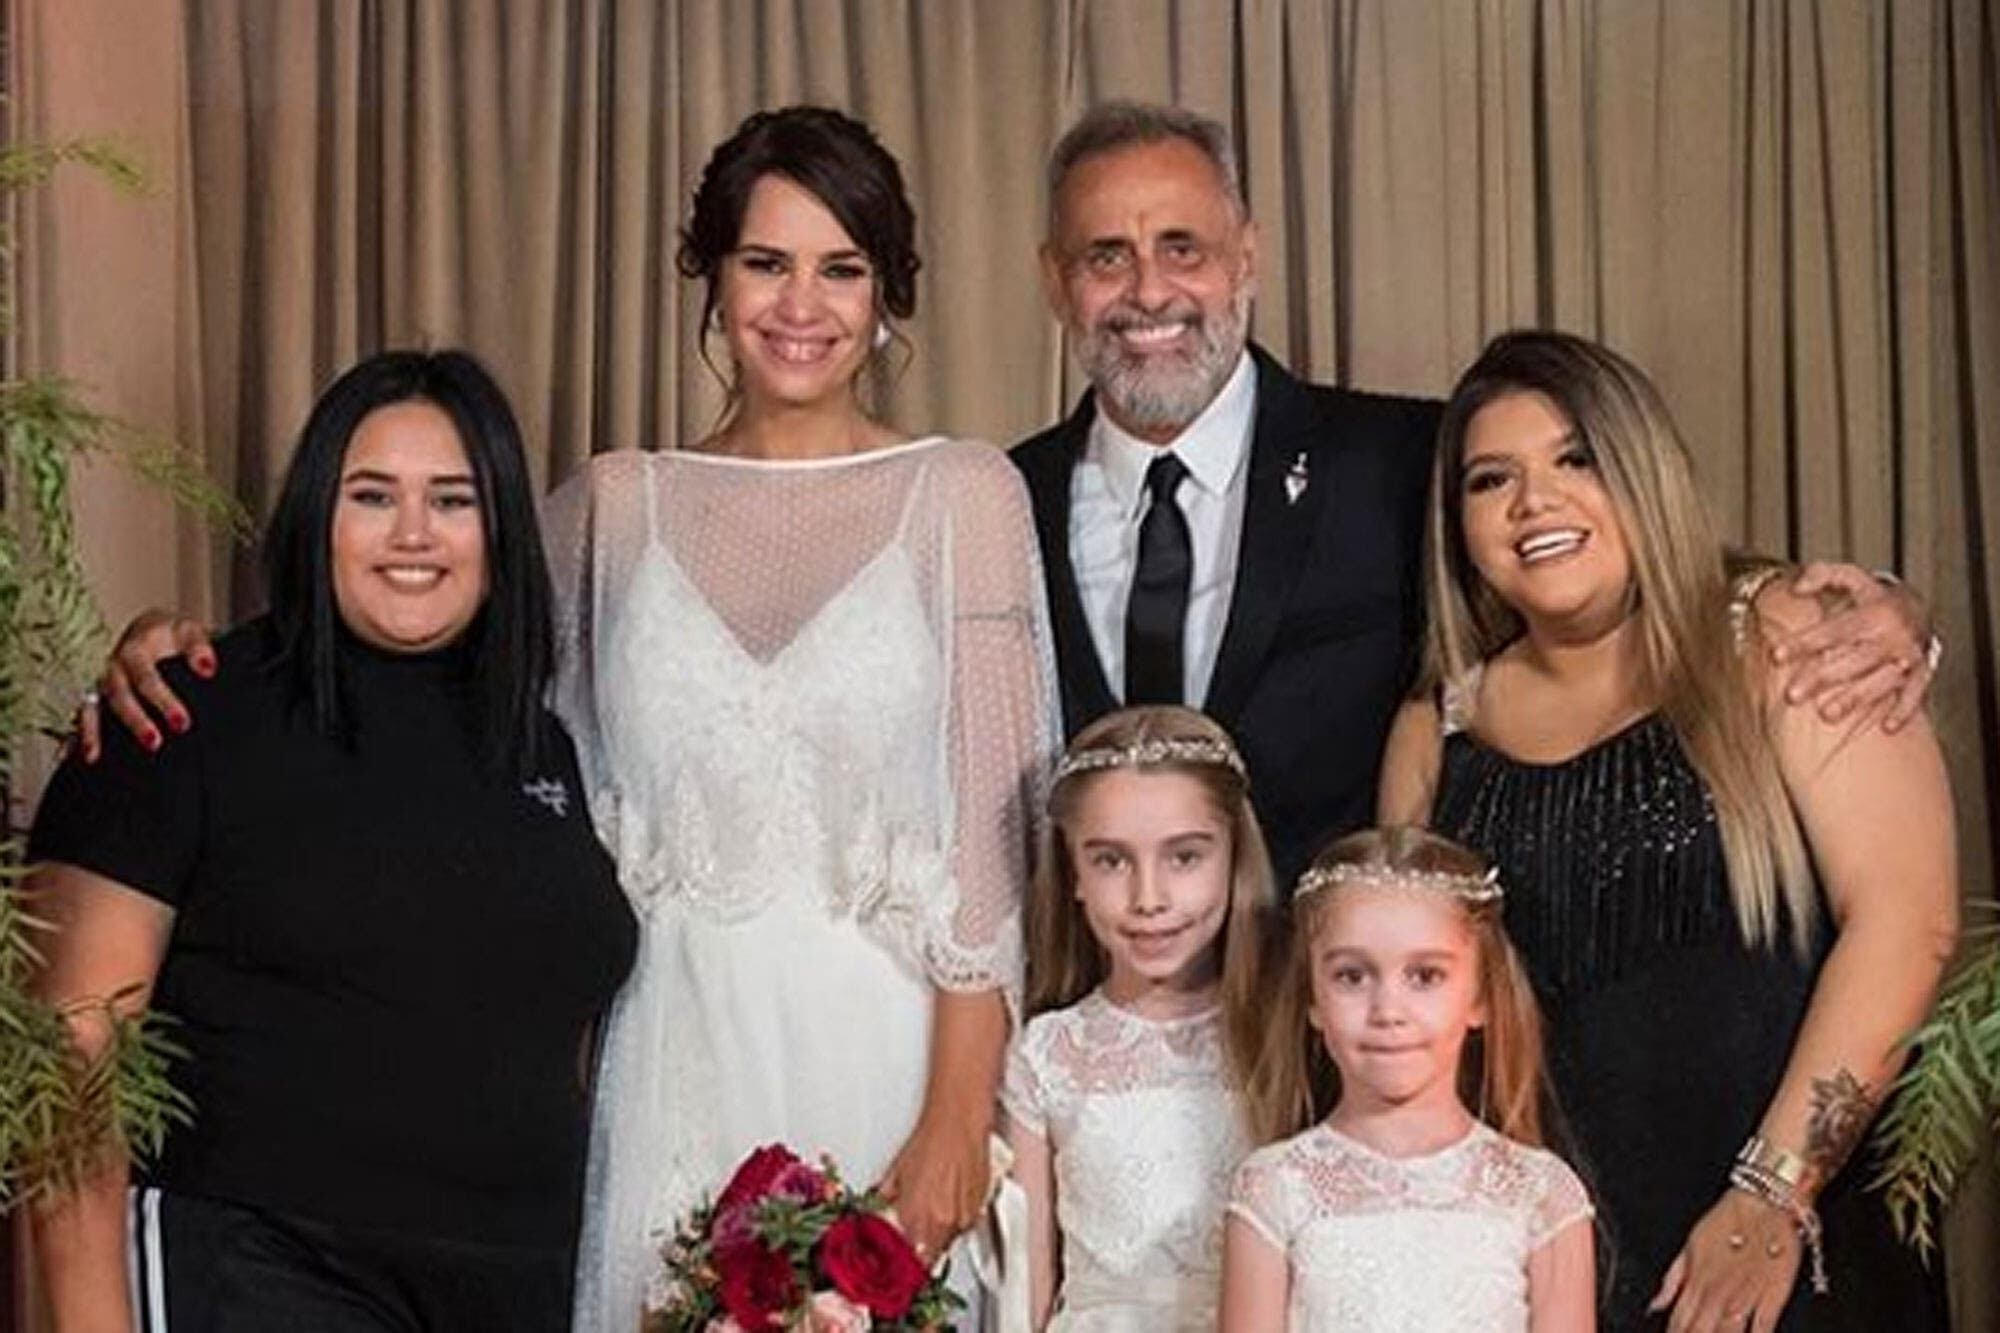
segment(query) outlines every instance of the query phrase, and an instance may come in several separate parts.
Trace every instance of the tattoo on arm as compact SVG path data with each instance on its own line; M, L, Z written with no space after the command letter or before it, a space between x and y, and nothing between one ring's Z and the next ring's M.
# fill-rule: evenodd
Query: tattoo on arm
M1823 1180L1832 1177L1845 1161L1865 1131L1873 1112L1873 1099L1865 1085L1844 1068L1839 1068L1829 1077L1813 1079L1807 1128L1806 1157Z

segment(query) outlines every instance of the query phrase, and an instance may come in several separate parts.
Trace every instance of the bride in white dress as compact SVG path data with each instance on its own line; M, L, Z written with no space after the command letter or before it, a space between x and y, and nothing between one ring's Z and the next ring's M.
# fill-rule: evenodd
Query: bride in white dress
M546 522L558 589L559 708L577 743L594 816L643 923L638 965L609 1019L600 1062L574 1327L630 1333L651 1294L664 1234L754 1146L774 1141L833 1155L853 1184L881 1182L920 1250L933 1256L976 1216L988 1183L988 1139L1008 1017L1020 980L1020 903L1031 843L1032 791L1054 748L1053 674L1030 509L1013 467L997 448L936 438L901 440L863 410L858 381L913 303L912 220L895 163L862 125L833 111L794 108L753 116L708 162L683 244L682 271L708 281L708 309L735 371L731 410L719 432L692 451L608 454L551 498Z

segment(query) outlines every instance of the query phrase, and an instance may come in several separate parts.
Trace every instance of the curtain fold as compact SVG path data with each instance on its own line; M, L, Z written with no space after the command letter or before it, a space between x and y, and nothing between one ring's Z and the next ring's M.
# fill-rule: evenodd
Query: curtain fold
M805 99L846 107L870 121L903 163L918 209L925 270L892 407L901 424L1011 441L1058 417L1082 386L1042 302L1036 256L1047 209L1041 162L1062 127L1092 102L1115 96L1182 102L1235 131L1261 240L1256 336L1307 376L1388 391L1441 395L1488 335L1513 325L1547 323L1604 338L1653 372L1684 429L1727 533L1759 550L1899 569L1926 593L1949 647L1934 706L1957 786L1968 889L1991 894L2000 819L2000 23L1995 0L328 0L274 5L263 0L7 0L28 133L114 132L139 145L154 166L155 193L135 203L68 181L23 216L23 361L99 384L109 406L198 444L219 476L262 513L313 392L355 355L392 343L465 344L491 363L515 400L542 480L558 480L596 449L680 446L711 430L724 396L700 354L699 293L675 271L676 232L708 151L752 109ZM256 604L252 567L121 481L92 475L85 522L114 616L162 599L221 617ZM1961 1226L1959 1305L1973 1329L1998 1306L1991 1208Z

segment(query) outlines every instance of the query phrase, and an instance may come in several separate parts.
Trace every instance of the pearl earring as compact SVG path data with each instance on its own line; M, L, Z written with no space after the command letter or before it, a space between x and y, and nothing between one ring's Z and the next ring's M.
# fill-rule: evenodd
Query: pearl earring
M872 337L873 349L878 352L887 347L891 340L892 334L888 323L886 319L878 321Z

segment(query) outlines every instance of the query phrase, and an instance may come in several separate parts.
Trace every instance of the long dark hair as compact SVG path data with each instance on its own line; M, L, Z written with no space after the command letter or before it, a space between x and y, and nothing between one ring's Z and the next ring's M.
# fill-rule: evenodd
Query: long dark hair
M449 416L463 445L478 496L484 539L488 592L461 642L469 652L476 738L489 764L527 777L538 759L544 693L553 662L550 584L519 427L506 397L483 367L466 352L395 350L372 354L343 373L320 395L298 439L265 535L263 553L270 615L278 640L278 666L289 675L295 701L307 708L317 729L332 737L348 736L351 720L343 700L336 648L342 624L335 598L330 546L332 523L347 448L363 419L380 407L413 400L431 403Z

